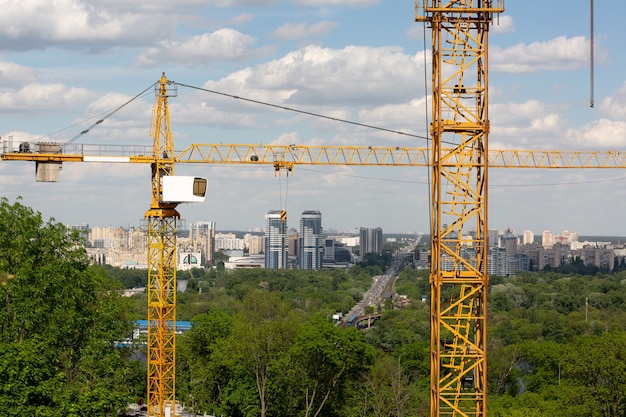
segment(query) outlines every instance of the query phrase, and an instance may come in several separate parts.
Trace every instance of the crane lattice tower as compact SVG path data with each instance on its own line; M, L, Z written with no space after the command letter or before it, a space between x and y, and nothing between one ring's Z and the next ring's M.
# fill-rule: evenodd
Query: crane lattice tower
M432 118L430 126L432 139L431 166L431 267L430 278L431 300L431 416L486 416L487 370L487 332L486 323L488 278L486 265L488 256L487 227L488 136L489 130L488 107L488 30L494 14L504 11L497 0L416 0L416 20L427 24L432 30Z

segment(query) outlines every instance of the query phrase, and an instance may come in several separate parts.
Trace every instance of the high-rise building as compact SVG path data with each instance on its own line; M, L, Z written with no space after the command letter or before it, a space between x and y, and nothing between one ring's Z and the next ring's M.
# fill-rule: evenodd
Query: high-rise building
M286 269L288 257L287 254L286 229L286 222L281 219L281 211L277 210L270 210L265 216L265 268L272 269Z
M287 239L288 255L290 257L296 258L300 256L301 239L299 233L288 233Z
M523 244L526 245L534 243L534 233L530 230L525 230L523 233Z
M542 244L543 248L548 249L552 248L554 245L555 241L553 233L552 233L548 230L544 230L542 234Z
M328 237L324 239L324 248L323 261L330 262L331 262L335 261L335 257L336 245L335 239L331 237Z
M508 257L514 257L517 253L518 237L513 229L507 228L503 234L500 238L500 247L505 249Z
M379 228L360 228L360 255L362 256L368 253L375 253L381 255L382 253L382 245L383 241L382 234L382 228L378 227Z
M303 212L300 221L300 269L309 269L320 270L322 267L323 249L322 228L322 216L320 211L316 210L308 210Z
M487 240L488 238L488 247L497 246L499 245L499 231L496 229L489 229L487 233L488 233Z
M249 255L256 255L264 252L263 244L264 246L264 238L260 235L246 234L244 237L244 241L247 242L248 251Z
M204 264L212 264L215 259L215 222L211 221L206 222L198 222L190 226L190 238L192 250L200 252L204 260Z
M215 245L216 249L237 250L243 250L245 247L245 243L243 238L237 238L236 233L215 233Z

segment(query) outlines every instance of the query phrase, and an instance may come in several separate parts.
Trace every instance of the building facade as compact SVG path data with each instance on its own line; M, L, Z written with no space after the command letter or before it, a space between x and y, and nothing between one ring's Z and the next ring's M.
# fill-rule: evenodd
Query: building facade
M246 234L244 237L244 242L245 240L249 255L256 255L264 253L264 237L260 235Z
M320 211L314 210L308 210L303 212L300 221L300 269L307 269L320 270L322 267L322 262L324 250L322 235L322 216Z
M215 253L216 245L215 241L216 231L216 224L212 221L207 221L203 222L199 222L195 223L190 226L190 251L200 251L202 259L201 263L205 265L210 265L214 263L215 259Z
M382 255L383 234L382 230L379 226L378 228L360 228L360 255L362 256L368 253L374 253Z
M264 230L265 236L265 268L272 269L286 269L288 257L287 250L286 222L281 219L281 210L270 210L265 216L265 226Z
M523 244L526 245L533 244L534 242L534 233L530 230L525 230L523 233Z

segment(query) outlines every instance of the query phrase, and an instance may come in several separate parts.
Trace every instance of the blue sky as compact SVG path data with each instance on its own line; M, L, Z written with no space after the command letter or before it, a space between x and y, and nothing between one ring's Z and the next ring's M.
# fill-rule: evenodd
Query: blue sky
M424 106L430 104L425 82L430 86L429 51L424 56L424 45L429 46L430 33L414 20L414 3L409 0L181 0L174 2L103 0L31 0L23 2L0 0L0 137L17 142L39 140L67 141L93 122L93 118L119 106L157 81L163 71L174 81L280 105L416 134L425 134L428 125ZM626 11L626 3L595 2L595 108L589 108L589 2L508 1L498 24L490 31L490 148L496 149L623 150L626 142L626 53L622 47L621 18ZM274 177L271 167L177 166L176 173L208 177L210 194L205 203L179 207L187 222L215 220L220 230L261 228L266 211L287 208L290 226L296 226L302 210L320 209L325 229L352 230L359 227L382 227L385 232L428 232L429 214L427 171L419 168L297 167L290 179ZM626 235L625 173L620 170L490 170L489 228L560 232L567 229L585 235ZM304 116L181 87L170 104L176 149L197 143L407 146L427 146L422 140ZM93 226L137 226L149 204L149 167L90 163L64 164L59 184L35 183L33 163L4 162L0 162L0 195L13 200L18 196L45 216L67 223L88 223ZM151 144L150 125L154 96L149 92L78 140L87 144Z

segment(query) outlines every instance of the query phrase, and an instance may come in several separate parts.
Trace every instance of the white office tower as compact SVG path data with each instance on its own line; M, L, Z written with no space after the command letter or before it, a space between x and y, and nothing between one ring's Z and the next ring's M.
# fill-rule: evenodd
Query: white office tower
M308 210L303 212L300 221L300 269L308 269L319 270L322 268L323 248L321 211L315 210Z
M523 244L526 245L534 243L534 233L530 230L525 230L523 234Z
M281 211L277 210L270 210L265 217L265 268L272 269L287 269L287 255L286 222L281 219Z

